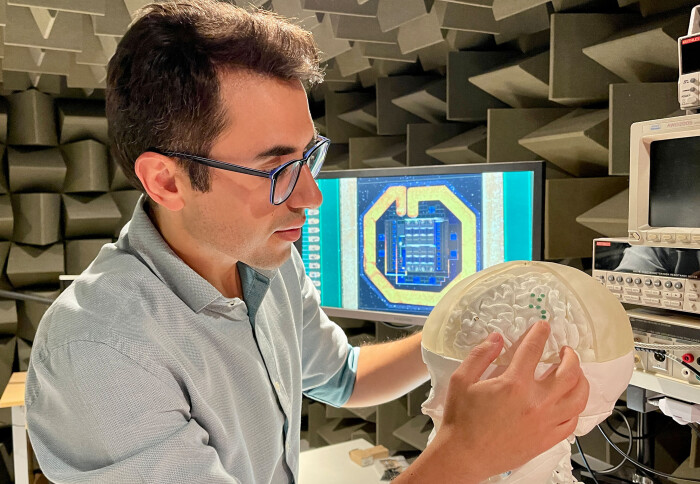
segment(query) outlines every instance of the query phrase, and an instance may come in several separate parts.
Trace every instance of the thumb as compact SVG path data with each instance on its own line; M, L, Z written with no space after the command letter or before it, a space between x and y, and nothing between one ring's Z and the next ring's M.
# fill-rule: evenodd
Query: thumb
M503 346L503 338L498 332L492 332L484 342L474 348L456 371L463 378L470 383L474 383L478 382L485 371L499 355Z

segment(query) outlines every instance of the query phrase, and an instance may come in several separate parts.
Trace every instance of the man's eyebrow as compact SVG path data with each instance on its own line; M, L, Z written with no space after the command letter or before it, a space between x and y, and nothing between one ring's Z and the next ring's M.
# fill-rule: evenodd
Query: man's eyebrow
M258 154L254 159L261 159L265 158L274 157L285 156L296 152L297 148L292 146L284 145L276 145ZM315 133L311 139L304 148L304 152L305 152L314 145L317 140L317 133Z

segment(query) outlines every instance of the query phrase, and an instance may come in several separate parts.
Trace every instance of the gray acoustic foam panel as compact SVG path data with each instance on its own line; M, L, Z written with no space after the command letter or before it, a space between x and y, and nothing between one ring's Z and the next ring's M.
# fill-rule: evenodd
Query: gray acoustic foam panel
M344 121L338 116L349 111L353 111L365 105L373 99L371 94L359 92L345 93L334 93L330 92L326 94L325 109L326 126L328 137L337 143L347 143L350 137L360 137L374 134Z
M594 207L575 218L578 223L594 231L602 234L607 237L626 237L628 233L629 195L629 190L624 190L609 199Z
M9 186L12 192L43 191L60 192L63 188L67 170L64 160L59 149L55 148L36 150L18 149L8 148L8 157Z
M621 78L611 72L584 54L582 49L595 44L626 27L636 20L636 16L616 14L553 14L551 22L550 49L550 70L549 99L562 104L578 105L607 100L609 83L623 82Z
M28 341L33 341L41 319L49 306L44 303L36 301L17 301L18 325L18 330L17 335L21 338ZM53 300L58 297L60 291L52 289L50 290L39 290L21 291L24 293Z
M377 167L377 164L367 165L364 161L368 159L375 160L379 157L384 156L388 149L397 146L403 148L404 157L403 164L390 157L387 161L387 166L398 166L405 165L405 152L406 140L405 136L383 136L375 137L349 138L349 165L351 169L371 167Z
M324 93L321 100L325 98L325 93L329 91L338 92L351 90L357 87L358 79L358 75L355 73L344 76L340 71L337 60L335 58L328 61L325 72L324 83L317 86L316 90L322 90Z
M354 110L348 111L338 115L338 118L344 121L368 132L373 133L377 131L377 125L376 102L372 100Z
M8 120L8 106L4 103L0 103L0 143L7 144Z
M518 14L537 6L545 4L550 0L493 0L492 5L493 16L495 20L500 20Z
M406 141L399 141L385 148L380 152L376 153L369 158L365 158L363 161L365 165L374 168L401 167L406 166Z
M6 175L7 171L5 167L6 166L5 159L6 146L4 144L0 144L0 195L3 195L7 193L9 188Z
M14 215L10 196L6 195L4 196L0 196L0 239L4 239L7 240L12 238L14 222ZM4 259L2 259L2 260L4 264Z
M677 82L669 82L665 83L644 83L610 84L610 100L609 104L610 120L609 147L609 175L624 175L629 174L630 152L630 125L635 122L666 117L678 109L677 93L678 89Z
M347 143L332 143L330 146L322 169L325 171L334 170L349 169L349 148Z
M95 198L91 197L74 195L62 195L63 201L64 227L64 237L69 238L107 236L113 236L122 217L120 211L110 194L105 194Z
M17 333L18 325L18 320L16 304L14 300L0 300L0 335L14 335Z
M686 34L688 23L688 13L669 18L665 18L620 32L601 42L583 49L583 53L622 79L627 82L655 82L676 80L678 76L678 51L677 38Z
M426 0L378 0L377 11L376 16L382 31L386 32L409 23L428 14L427 9Z
M7 144L13 145L36 146L54 146L58 144L54 112L54 102L52 97L35 89L30 89L25 91L9 95L7 99L9 103Z
M31 345L25 341L20 338L16 338L17 346L17 355L18 359L19 371L24 372L28 371L31 353Z
M106 0L105 5L105 15L101 16L97 15L92 17L94 28L95 35L114 36L119 36L123 35L131 21L131 17L128 9L123 1Z
M319 23L316 12L309 10L303 9L303 0L272 0L272 7L275 12L289 19L306 30L310 30L318 25Z
M382 32L378 21L376 17L363 17L342 15L328 14L336 38L351 41L362 41L394 44L398 42L398 29L386 32Z
M468 81L475 85L511 107L520 108L543 107L553 107L558 106L548 99L549 91L549 52L545 51L532 57L519 60L485 73L470 77Z
M370 17L376 17L378 9L378 0L369 0L363 4L359 4L356 1L350 2L342 0L303 0L303 8L306 10L325 13L329 13L353 16Z
M113 234L114 237L118 237L119 233L124 225L131 219L134 209L141 194L141 192L137 190L126 190L109 193L110 194L118 208L121 215L120 221L117 225Z
M446 40L443 40L442 42L426 47L416 51L421 67L425 71L437 70L441 75L445 76L449 52L456 50L452 48Z
M55 243L60 240L61 202L61 195L56 193L16 193L11 196L13 212L15 216L14 230L12 240L18 243L42 246Z
M445 40L452 50L467 50L476 49L487 50L490 48L495 47L494 37L490 34L484 34L473 32L454 30L447 30L445 36Z
M519 144L519 140L541 127L571 112L568 108L532 108L530 109L489 109L488 114L488 135L487 158L488 162L525 161L540 160L540 156L528 150Z
M15 288L21 288L30 286L51 285L58 285L58 276L64 274L64 257L63 244L59 243L45 248L13 244L10 248L6 271L8 279Z
M124 174L121 168L117 162L113 157L109 156L109 190L113 191L122 190L134 189L134 188Z
M599 110L582 108L555 120L520 139L519 143L524 147L556 165L561 169L575 176L598 176L607 174L608 169L608 109Z
M70 193L95 192L105 192L109 190L109 175L108 152L106 145L94 140L84 140L63 145L61 149L67 169L63 192Z
M13 365L17 340L13 335L12 337L4 337L0 338L0 388L5 388L10 379L13 369Z
M414 52L406 54L402 54L398 44L389 44L365 42L357 42L356 45L359 45L363 56L372 59L378 59L411 63L415 62L418 58L418 54Z
M94 139L108 146L109 142L104 102L91 100L72 100L63 99L58 104L58 114L60 133L60 140L61 144L88 139Z
M691 7L692 7L698 4L695 0L665 0L661 1L655 0L639 0L639 8L643 16L646 17L659 13L666 12L685 7L689 13Z
M600 237L600 234L577 223L576 217L615 195L627 187L629 181L624 177L604 177L600 178L583 178L551 179L546 181L545 204L545 259L550 260L584 257L590 257L593 238Z
M105 239L82 239L70 240L65 242L65 273L71 275L76 275L82 273L92 262L96 257L100 250L104 245L113 242L110 237Z
M512 60L516 54L512 52L494 52L460 51L458 52L449 52L447 68L447 119L463 121L482 121L486 119L488 108L506 108L506 104L469 82L469 78L491 70Z
M311 29L315 41L321 52L320 61L324 62L337 56L351 49L350 43L346 40L336 38L331 22L330 15L324 15L323 20L315 27Z
M432 431L434 426L430 417L426 415L417 415L407 422L396 429L393 433L395 437L420 450L424 450L427 446L430 434Z
M446 113L447 109L446 96L446 80L443 78L434 81L408 94L394 98L392 103L426 121L433 123L442 123L446 121Z
M487 162L486 156L487 152L487 126L479 126L426 149L426 154L433 157L446 164L479 163L483 163Z
M437 2L429 14L421 16L402 25L398 28L397 41L402 53L410 53L442 42L443 38L440 21L438 17L437 8L438 4Z
M493 9L457 3L448 2L443 4L445 9L440 14L443 28L490 34L497 34L496 42L501 43L515 39L521 35L534 33L546 30L550 27L549 18L549 10L547 5L538 5L511 16L498 21L494 18Z
M423 119L400 108L392 102L394 99L410 93L433 81L434 77L424 76L395 76L393 77L381 77L377 79L376 90L377 116L377 134L382 135L401 135L406 133L406 125L410 123L418 123L423 122Z
M78 53L82 50L82 29L75 26L82 26L82 19L80 14L62 11L54 12L53 16L46 10L43 16L34 16L29 8L7 5L6 10L6 17L13 20L5 26L4 39L5 45L65 51ZM40 30L39 23L43 24Z
M427 154L426 151L433 146L449 139L468 130L470 125L459 123L451 123L433 124L424 123L420 124L409 124L407 131L407 162L408 166L430 165L437 165L442 164L441 161Z
M352 49L335 57L335 61L342 76L349 76L371 68L371 64L368 58L364 57L362 52L360 43L355 43Z

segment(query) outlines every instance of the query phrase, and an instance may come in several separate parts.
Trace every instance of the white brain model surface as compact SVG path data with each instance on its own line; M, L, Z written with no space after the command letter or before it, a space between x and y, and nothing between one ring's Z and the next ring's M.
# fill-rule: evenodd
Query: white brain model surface
M588 319L579 302L569 289L553 273L529 271L521 274L502 274L474 287L460 299L452 310L446 323L443 334L445 354L462 361L474 347L484 341L490 332L499 332L504 338L503 357L511 346L521 339L529 328L538 320L548 320L552 329L542 358L543 362L556 360L563 346L569 346L577 352L582 362L594 361L592 328L588 325ZM503 365L508 363L508 358L500 360Z
M422 350L431 378L431 389L428 399L422 404L423 412L431 417L435 427L432 437L441 425L450 377L474 347L484 341L491 332L499 332L504 338L504 348L501 354L485 372L481 379L487 379L499 374L509 363L528 329L539 320L548 320L552 331L535 374L540 376L559 362L562 346L572 347L579 356L583 372L591 385L586 409L580 415L574 435L584 435L610 414L617 400L629 383L634 366L632 330L626 312L615 296L585 273L569 267L551 263L516 261L493 266L456 283L442 298L430 314L423 329ZM563 442L506 475L493 477L489 481L507 484L556 483L574 483L570 461L570 442Z

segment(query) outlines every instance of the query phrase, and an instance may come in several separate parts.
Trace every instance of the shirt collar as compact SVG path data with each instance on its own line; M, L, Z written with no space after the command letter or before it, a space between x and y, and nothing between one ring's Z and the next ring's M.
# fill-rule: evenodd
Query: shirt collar
M219 291L178 257L162 237L150 219L145 209L146 197L142 194L137 203L130 221L120 235L117 246L139 257L159 279L163 282L196 313L218 300L225 299ZM239 261L237 266L241 280L244 300L248 308L249 319L253 322L258 309L270 285L278 270L269 270L255 269Z

